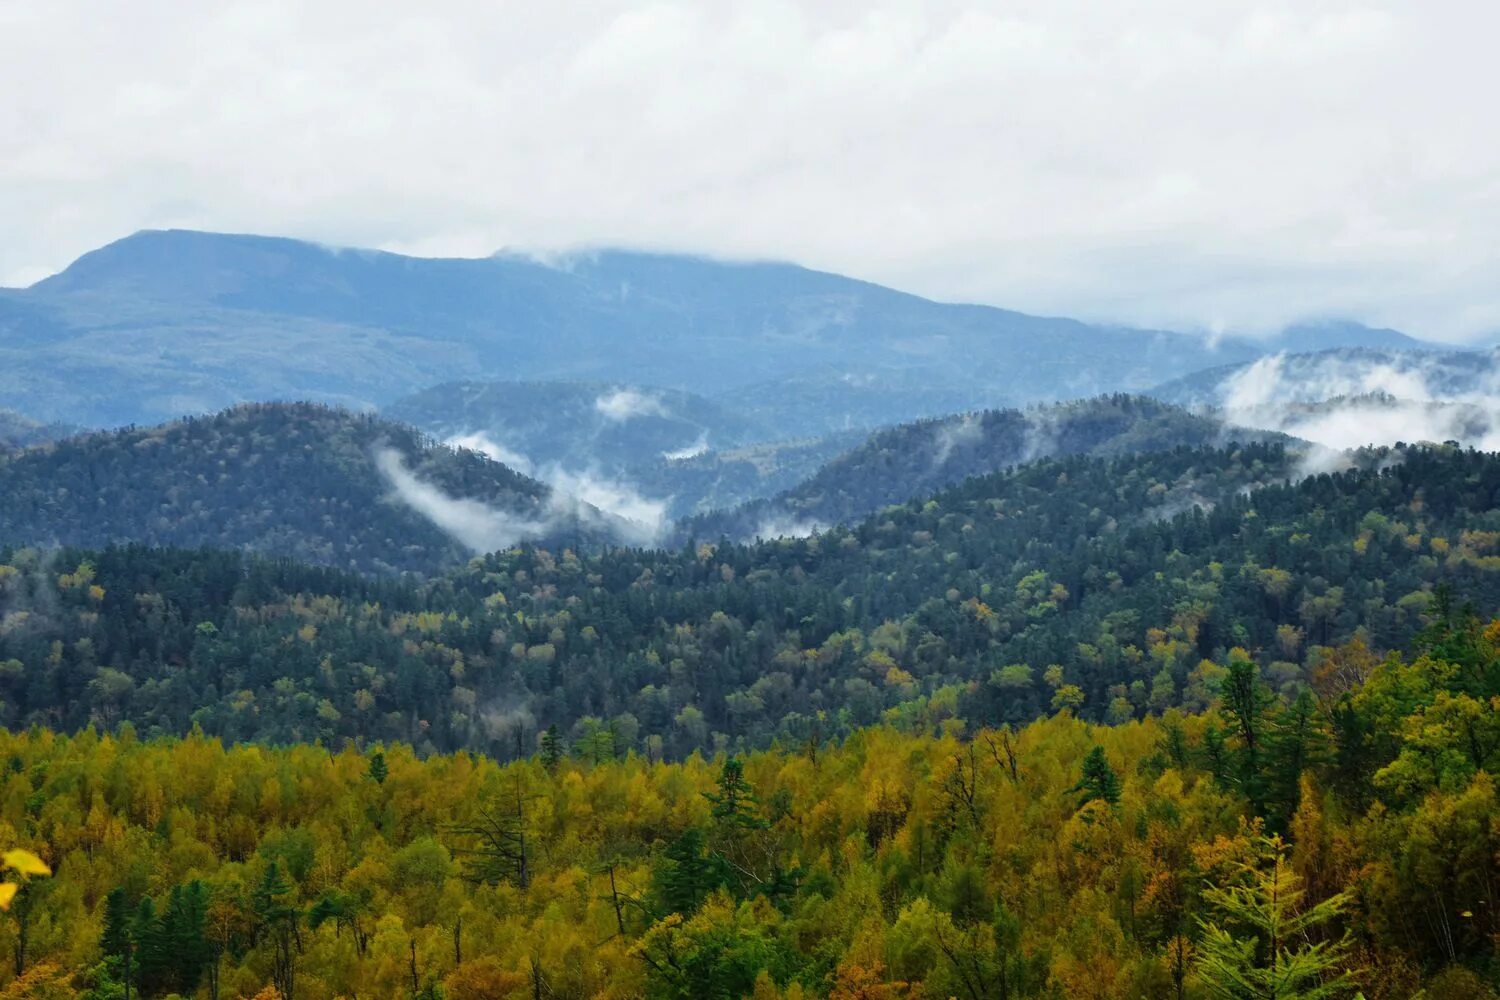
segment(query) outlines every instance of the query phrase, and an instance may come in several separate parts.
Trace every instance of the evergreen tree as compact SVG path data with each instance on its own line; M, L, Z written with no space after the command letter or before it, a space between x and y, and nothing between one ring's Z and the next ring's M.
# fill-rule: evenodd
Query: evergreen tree
M756 815L758 802L749 783L744 778L742 762L736 756L725 759L717 784L718 793L703 793L712 805L711 813L717 826L733 837L745 831L762 828L765 824Z
M566 750L556 724L554 722L543 732L540 743L541 760L549 771L555 771L559 764L566 754Z
M129 999L137 971L134 966L133 916L126 892L122 887L116 887L106 896L103 925L100 943L101 953L116 965L125 1000Z
M295 970L295 941L298 912L291 900L292 885L281 872L278 861L273 860L267 865L261 880L252 893L252 910L255 917L257 935L269 939L273 954L272 973L273 984L280 992L284 1000L294 1000Z
M1260 680L1258 666L1252 661L1232 653L1222 690L1221 707L1231 724L1231 734L1236 740L1228 770L1230 779L1250 802L1256 814L1264 815L1267 798L1267 746L1268 712L1273 700L1271 692Z
M661 915L677 913L686 917L696 912L710 893L725 884L724 862L705 851L707 840L703 830L691 826L664 851L662 862L653 874L653 894Z
M368 776L378 784L383 784L388 775L388 767L385 756L382 751L377 750L370 759L368 767Z
M1119 777L1107 760L1102 747L1096 745L1085 758L1082 767L1082 775L1079 782L1071 788L1069 792L1081 792L1080 808L1093 800L1100 800L1111 806L1118 804L1122 789Z
M169 980L171 961L170 945L153 899L147 895L139 901L132 922L131 937L135 944L135 979L143 995L159 991Z
M101 952L107 956L124 957L132 946L130 909L127 895L124 889L116 887L106 896L100 944Z
M1313 906L1305 906L1301 880L1286 859L1284 845L1278 836L1262 840L1260 863L1241 865L1242 884L1212 887L1204 892L1204 901L1217 912L1216 920L1202 922L1203 937L1197 948L1197 975L1202 986L1214 1000L1325 1000L1350 994L1354 989L1345 965L1349 949L1347 938L1312 942L1312 932L1337 917L1348 903L1348 896L1341 893Z

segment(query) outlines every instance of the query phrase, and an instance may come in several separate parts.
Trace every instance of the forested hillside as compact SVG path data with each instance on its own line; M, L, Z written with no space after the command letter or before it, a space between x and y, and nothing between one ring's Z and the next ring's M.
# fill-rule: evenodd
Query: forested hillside
M693 518L681 529L685 535L712 538L724 535L737 539L784 534L803 534L858 520L886 506L922 497L970 477L994 473L1034 459L1078 454L1117 455L1237 441L1281 440L1281 434L1225 426L1215 417L1199 416L1149 398L1119 394L1017 410L990 410L895 426L876 433L780 496Z
M1410 657L1375 658L1360 644L1328 651L1302 697L1280 702L1242 651L1216 662L1222 695L1205 715L1166 714L1104 728L1078 720L1070 706L1018 731L967 723L948 714L900 715L828 747L812 742L734 757L661 763L607 743L546 738L509 766L469 755L418 757L408 748L226 747L206 737L141 741L136 734L62 736L43 730L0 734L0 832L51 865L14 857L30 874L0 924L0 946L16 957L3 995L41 1000L192 995L215 997L619 998L837 1000L1288 997L1491 1000L1499 930L1500 840L1493 773L1500 764L1500 622L1484 626L1441 599Z
M156 427L86 435L0 459L0 543L97 546L118 542L243 549L362 571L432 570L460 563L480 543L508 544L530 530L537 538L591 539L609 527L590 511L556 513L548 488L478 454L436 446L405 426L309 404L260 404ZM451 521L448 532L396 494L398 484Z
M18 550L1 557L6 627L0 633L4 724L71 728L131 719L142 732L181 733L194 725L231 740L408 740L424 751L475 747L509 757L552 724L573 737L597 733L654 757L843 734L885 718L958 714L977 723L1018 722L1067 706L1086 719L1120 722L1169 708L1209 706L1231 650L1254 659L1277 691L1295 693L1333 646L1359 636L1374 649L1403 648L1417 629L1435 586L1448 582L1489 610L1500 606L1500 458L1448 448L1368 453L1365 469L1286 482L1293 458L1280 444L1121 456L1055 458L968 482L929 500L891 507L854 527L803 539L744 545L703 543L676 551L613 550L593 556L530 547L493 553L429 583L380 581L217 552Z

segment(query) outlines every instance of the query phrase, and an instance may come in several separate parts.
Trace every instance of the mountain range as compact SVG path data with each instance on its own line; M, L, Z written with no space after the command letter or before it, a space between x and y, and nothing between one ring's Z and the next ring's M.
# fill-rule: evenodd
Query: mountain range
M1324 346L1416 346L1403 334L1339 323L1293 328L1272 343L1096 325L978 305L944 304L854 279L786 264L603 250L544 260L511 254L477 259L431 259L329 247L290 239L173 230L141 232L84 255L63 271L26 289L0 291L0 401L34 419L103 427L209 412L243 401L306 399L366 410L449 380L619 380L682 389L724 401L781 439L972 409L1139 389L1209 366L1250 360L1270 350Z

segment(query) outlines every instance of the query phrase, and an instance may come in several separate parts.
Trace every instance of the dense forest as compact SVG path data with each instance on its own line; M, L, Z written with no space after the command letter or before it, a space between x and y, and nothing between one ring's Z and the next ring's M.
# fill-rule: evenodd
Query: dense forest
M1500 458L1450 447L1369 451L1358 469L1288 481L1293 455L1276 443L1105 458L1075 456L1038 462L883 511L859 525L801 539L742 545L698 541L675 551L617 549L594 555L532 547L496 552L429 581L370 578L214 550L0 551L0 723L71 730L129 720L144 734L180 735L194 725L228 740L409 741L422 753L469 748L507 758L529 754L545 729L659 758L838 736L889 717L962 717L981 724L1019 723L1066 706L1082 719L1120 723L1178 706L1199 711L1212 703L1230 650L1244 650L1279 693L1295 694L1335 646L1355 638L1378 650L1406 648L1440 584L1451 584L1488 611L1500 606Z
M40 729L0 735L0 835L46 860L52 873L26 878L0 925L0 946L13 956L0 997L217 997L658 998L1191 998L1247 997L1490 1000L1500 965L1500 839L1493 774L1500 760L1500 622L1483 625L1439 590L1410 656L1376 657L1360 642L1329 650L1297 698L1279 697L1246 650L1229 651L1209 709L1099 727L1077 718L1072 706L1017 730L900 713L845 738L672 763L550 735L523 760L504 765L482 755L417 755L408 747L230 747L203 735L143 740L132 727L67 736Z
M394 498L390 477L381 470L380 454L390 455L411 476L462 501L484 505L519 522L544 522L556 518L545 486L475 452L437 446L409 427L313 404L254 404L160 426L86 435L0 457L0 543L98 546L118 542L245 549L366 572L431 571L462 563L471 550L427 516ZM608 523L586 505L541 533L574 541L608 537Z
M1282 434L1226 426L1220 421L1145 397L1116 394L1018 409L987 410L889 427L829 462L804 481L770 499L752 501L734 509L715 511L687 521L681 528L686 535L738 538L803 533L857 521L889 505L907 502L973 477L994 473L1041 458L1088 454L1110 456L1239 442L1286 441Z

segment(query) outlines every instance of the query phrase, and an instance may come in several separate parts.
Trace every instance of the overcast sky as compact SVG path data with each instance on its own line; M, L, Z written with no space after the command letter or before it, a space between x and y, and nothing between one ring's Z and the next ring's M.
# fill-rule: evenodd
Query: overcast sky
M1036 312L1177 327L1258 330L1303 317L1348 316L1442 339L1500 332L1500 5L1492 1L1391 3L1069 2L1006 3L619 3L133 0L0 0L0 285L27 285L91 248L141 228L183 227L286 235L428 255L620 245L790 259L942 298L980 301Z

